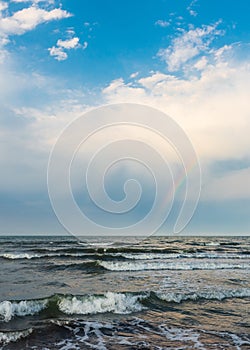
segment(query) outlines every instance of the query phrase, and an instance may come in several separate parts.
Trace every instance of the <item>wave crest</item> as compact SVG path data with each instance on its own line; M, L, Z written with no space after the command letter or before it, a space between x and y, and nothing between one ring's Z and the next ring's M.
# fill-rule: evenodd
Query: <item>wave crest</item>
M4 301L0 303L0 315L5 322L7 322L11 320L14 316L20 316L33 315L38 313L42 310L46 308L48 302L47 298L43 300L33 300L14 302L8 301Z
M113 271L130 271L153 270L206 270L229 269L247 269L249 264L227 263L219 263L210 261L202 262L189 262L185 261L181 262L169 262L155 261L151 262L145 261L141 262L141 261L97 261L98 265L108 270Z
M139 302L146 296L140 295L135 295L127 293L118 293L108 292L103 295L93 295L81 297L66 297L61 299L58 305L61 311L67 314L91 314L111 312L117 314L127 314L140 311L144 309L143 305Z

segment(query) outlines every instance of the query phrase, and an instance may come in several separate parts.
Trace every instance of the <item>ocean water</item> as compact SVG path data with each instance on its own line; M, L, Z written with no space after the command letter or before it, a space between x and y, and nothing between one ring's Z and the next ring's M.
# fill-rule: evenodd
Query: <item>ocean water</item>
M244 237L232 238L152 237L138 242L132 238L85 238L80 241L70 237L0 237L0 349L56 349L60 350L81 349L158 349L250 349L250 317L249 313L250 289L249 269L250 255L250 238Z

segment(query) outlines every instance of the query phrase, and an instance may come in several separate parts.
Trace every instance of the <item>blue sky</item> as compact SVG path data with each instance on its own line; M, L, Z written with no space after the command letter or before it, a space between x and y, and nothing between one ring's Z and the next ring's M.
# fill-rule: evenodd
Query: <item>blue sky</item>
M64 233L51 208L47 192L46 175L49 154L59 134L68 123L91 108L109 103L130 102L144 104L158 108L172 117L186 132L193 144L200 159L203 178L201 198L197 211L186 231L193 233L250 233L250 144L249 140L250 120L249 94L250 88L250 57L249 0L195 1L185 0L133 1L91 0L78 1L0 0L0 138L1 142L0 161L0 234ZM178 200L168 222L162 229L170 232L179 207ZM118 180L114 177L109 187L115 198ZM148 206L149 194L144 196L141 215Z

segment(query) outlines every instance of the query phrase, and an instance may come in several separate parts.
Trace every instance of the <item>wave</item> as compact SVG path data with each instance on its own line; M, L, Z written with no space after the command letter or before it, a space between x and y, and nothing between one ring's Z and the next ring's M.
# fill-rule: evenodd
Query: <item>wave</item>
M20 253L5 253L0 255L0 257L9 260L25 260L51 258L55 258L64 259L68 258L95 259L110 260L114 259L123 260L153 260L160 259L164 260L169 259L234 259L250 259L250 253L246 254L224 253L220 254L216 253L165 253L133 253L135 252L127 253L102 253L94 252L90 253L84 252L56 252L51 251L46 253L34 253L30 252Z
M215 242L211 241L213 242L205 242L205 245L208 246L219 246L220 244L220 242Z
M47 304L47 300L30 300L26 301L13 302L9 301L4 301L0 303L0 317L6 322L10 321L13 317L18 316L22 316L33 315L38 313L45 308Z
M248 288L242 288L244 289L228 290L206 290L197 292L189 293L183 293L169 292L165 293L157 292L155 293L157 297L158 298L163 301L169 302L180 303L184 301L191 301L204 300L202 299L209 300L218 300L220 301L225 299L234 298L245 298L250 297L250 289Z
M245 298L250 297L250 288L243 288L239 289L234 289L216 290L210 289L193 292L167 292L151 291L134 293L130 292L108 292L99 295L95 294L75 296L71 295L54 295L44 299L40 299L17 301L4 301L0 303L0 315L3 322L8 322L15 317L21 317L38 314L42 312L50 318L61 314L68 315L89 315L105 313L122 314L129 314L139 312L153 307L162 308L164 303L179 303L187 301L212 300L222 300L230 298Z
M140 303L147 295L130 293L120 293L108 292L101 295L85 295L81 296L63 295L55 295L48 298L42 299L15 301L4 301L0 303L0 316L2 321L9 322L12 318L17 317L30 316L38 314L42 311L54 316L60 312L68 315L77 314L84 315L102 313L127 314L140 311L146 308Z
M11 260L20 259L28 259L39 258L42 256L38 254L22 253L6 253L1 255L0 256L0 257Z
M40 268L47 271L68 270L81 270L85 273L104 273L109 271L118 272L122 271L127 272L137 271L164 270L174 270L178 271L183 270L183 271L194 270L205 270L234 269L248 269L249 267L248 263L243 264L230 262L232 263L225 262L227 263L205 260L207 261L186 261L188 260L168 261L157 260L155 261L152 260L148 261L147 260L127 261L111 260L91 260L62 264L64 263L43 264Z
M44 254L28 253L6 253L1 255L0 256L2 258L11 260L28 259L28 260L32 259L51 258L59 257L60 258L66 258L70 257L81 258L85 258L90 256L88 253L88 255L84 253L48 253Z
M226 253L222 254L210 253L168 253L170 254L162 253L138 253L140 254L132 253L118 253L116 254L111 254L115 257L122 257L131 260L145 260L166 259L180 258L201 259L250 259L250 254L241 255L239 254L230 254Z
M89 314L104 313L111 312L117 314L128 314L134 312L142 311L144 308L140 301L144 298L145 300L145 295L135 295L128 293L120 293L108 292L103 295L93 295L81 297L65 297L60 300L58 304L59 310L67 314Z
M0 332L0 344L4 344L5 345L11 342L15 342L30 335L33 331L33 329L31 328L26 330L20 331L16 331Z
M113 242L94 242L90 243L86 243L87 246L94 246L101 247L105 246L104 247L113 245L115 243Z
M102 273L106 271L105 268L99 265L98 264L96 260L91 260L93 261L88 260L90 261L79 262L75 262L63 264L55 264L57 263L49 264L44 264L40 267L42 270L49 271L53 271L70 270L74 271L77 270L81 270L85 273L92 273L90 274L97 273Z
M134 271L157 270L206 270L229 269L248 269L250 265L246 264L226 263L221 263L210 261L202 262L198 261L198 262L194 261L190 262L185 261L183 262L179 261L175 262L166 262L158 261L154 262L142 261L138 262L128 261L102 261L98 260L97 264L107 270L114 271Z

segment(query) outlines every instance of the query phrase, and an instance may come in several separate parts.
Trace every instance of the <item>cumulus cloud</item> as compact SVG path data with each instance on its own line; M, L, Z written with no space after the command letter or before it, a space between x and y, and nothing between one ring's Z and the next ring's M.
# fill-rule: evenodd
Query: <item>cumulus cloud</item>
M13 0L12 2L24 3L29 2L33 3L28 7L12 13L9 11L5 11L8 7L9 4L0 0L0 63L3 63L8 53L6 46L10 41L10 37L14 35L21 35L27 32L35 29L38 25L55 20L59 20L73 16L68 12L60 8L48 9L46 5L50 5L55 2L51 0L46 1L36 0L31 1L17 0ZM53 47L51 50L51 55L57 57L62 60L67 58L67 54L63 52L63 50L59 48ZM44 1L45 8L39 8L37 4Z
M57 46L62 47L60 48L71 49L78 47L79 45L79 38L77 37L75 37L67 40L63 40L59 39L57 42Z
M77 37L73 37L73 38L65 40L59 39L57 42L56 46L52 46L54 47L48 49L50 53L50 55L54 57L56 60L61 61L65 60L68 58L68 54L64 51L66 50L75 49L79 48L86 49L88 45L87 41L86 43L85 41L82 46L79 42L79 38Z
M165 61L170 72L176 71L182 68L184 64L188 62L192 59L209 50L211 42L218 36L223 34L223 31L218 29L219 22L212 25L203 25L202 27L198 28L191 29L182 33L176 38L174 38L170 46L159 50L158 55L161 59Z
M14 13L13 15L0 18L0 35L20 35L26 32L34 29L40 24L54 20L57 20L70 17L71 15L70 13L60 8L56 8L51 10L47 10L39 8L35 6L31 6L31 7L23 9Z
M2 63L8 51L4 48L9 41L9 37L13 35L21 35L36 28L40 24L55 20L59 20L73 16L69 12L60 8L47 9L47 7L43 8L38 7L38 3L43 2L50 5L54 3L54 1L49 1L35 0L31 1L17 0L12 0L15 2L25 3L26 2L32 2L31 6L15 12L10 15L6 12L3 16L1 13L8 7L7 3L0 0L0 61ZM86 49L89 43L85 42L81 45L79 42L79 38L75 36L74 29L70 28L66 31L67 35L74 36L65 40L59 39L55 45L48 49L50 55L59 61L67 60L68 56L67 50L74 49L81 48Z
M53 46L53 47L48 49L50 54L50 56L54 57L55 59L59 61L63 61L67 59L68 57L67 53L63 51L64 50L60 47L57 47Z

